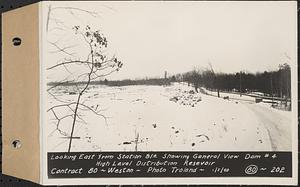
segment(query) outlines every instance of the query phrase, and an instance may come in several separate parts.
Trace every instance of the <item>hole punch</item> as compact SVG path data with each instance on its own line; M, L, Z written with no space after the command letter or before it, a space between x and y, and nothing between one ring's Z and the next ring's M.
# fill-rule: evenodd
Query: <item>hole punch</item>
M17 149L21 148L21 144L22 145L20 140L14 140L12 143L12 147L16 149Z
M17 37L15 37L15 39L14 37L12 41L14 46L20 46L22 42L21 38Z

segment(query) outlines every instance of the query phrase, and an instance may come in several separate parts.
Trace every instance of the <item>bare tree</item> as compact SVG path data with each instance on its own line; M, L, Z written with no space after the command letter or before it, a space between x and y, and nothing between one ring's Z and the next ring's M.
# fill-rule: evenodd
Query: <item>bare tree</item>
M217 94L219 98L220 96L220 92L218 79L216 74L213 68L211 63L209 61L208 65L209 64L211 72L212 72L214 79L213 83L216 88L217 86Z
M87 124L83 117L82 113L90 112L104 119L105 123L107 123L107 117L102 114L103 110L97 104L97 107L89 106L83 98L84 95L87 91L92 81L104 78L109 75L117 71L119 71L123 64L117 57L106 54L108 43L107 38L98 30L92 29L90 25L80 26L81 25L76 25L71 28L67 27L63 21L52 16L51 13L55 10L60 10L69 11L72 15L74 11L79 11L95 17L98 13L82 9L70 7L53 7L49 6L47 22L46 23L46 32L51 31L49 26L50 20L54 22L52 28L54 28L65 31L68 35L72 35L79 41L80 49L85 49L79 53L75 53L70 50L76 46L72 45L66 45L66 43L60 39L53 42L48 41L50 46L56 50L48 52L51 53L60 54L63 58L57 61L53 66L47 67L47 71L54 72L65 70L65 78L55 82L47 89L48 94L55 99L56 102L46 112L51 112L56 126L55 130L51 134L56 131L64 137L69 138L68 148L68 152L71 152L72 140L79 137L74 137L74 135L76 124L81 123ZM70 95L73 99L63 99L56 95L58 86L65 86L66 84L71 85L75 90L65 93ZM62 129L62 123L72 125L70 130ZM73 71L77 69L81 71ZM86 54L82 54L86 51ZM74 96L76 96L75 101Z

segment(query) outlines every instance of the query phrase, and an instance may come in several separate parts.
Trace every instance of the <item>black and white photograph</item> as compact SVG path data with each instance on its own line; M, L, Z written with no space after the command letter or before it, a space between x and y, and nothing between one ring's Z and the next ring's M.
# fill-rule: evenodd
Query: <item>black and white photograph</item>
M295 20L289 18L289 6L282 7L276 4L260 3L259 7L248 3L226 3L222 6L216 2L110 2L69 3L65 2L50 3L45 9L47 18L44 23L47 46L45 67L47 86L47 98L49 105L47 109L47 124L44 128L47 136L47 150L52 151L203 151L209 150L246 151L292 151L292 111L291 70L295 65L296 56L295 43L296 33Z

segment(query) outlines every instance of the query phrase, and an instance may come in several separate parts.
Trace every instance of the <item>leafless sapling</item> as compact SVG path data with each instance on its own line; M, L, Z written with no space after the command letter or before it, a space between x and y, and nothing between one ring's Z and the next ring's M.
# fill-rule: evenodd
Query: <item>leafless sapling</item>
M123 64L115 56L109 57L105 54L108 44L107 38L98 30L93 30L88 24L83 28L77 25L73 27L73 34L82 39L82 46L88 51L85 58L76 56L68 52L65 47L61 47L55 43L51 43L58 50L56 51L66 55L66 57L46 69L49 71L54 71L60 68L64 68L69 74L68 76L72 75L73 79L66 78L65 81L59 81L47 90L49 94L55 98L58 102L47 110L52 113L56 122L56 131L69 138L68 151L71 152L72 142L74 138L74 131L77 123L81 122L85 122L79 111L89 111L96 115L103 117L106 122L106 117L101 114L101 109L97 107L95 108L87 105L83 100L83 96L88 89L92 81L103 78L117 71L119 71ZM72 92L72 95L76 95L75 101L61 100L52 93L53 88L57 87L66 83L74 85L77 90ZM71 127L70 132L63 131L60 127L62 121L68 118L71 118ZM76 73L69 69L73 67L80 69L80 74ZM69 112L59 115L62 107Z

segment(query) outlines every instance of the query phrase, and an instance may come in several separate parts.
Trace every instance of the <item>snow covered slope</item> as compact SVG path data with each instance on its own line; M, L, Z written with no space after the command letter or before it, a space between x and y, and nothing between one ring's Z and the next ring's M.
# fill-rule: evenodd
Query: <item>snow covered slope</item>
M234 99L225 99L194 92L192 87L178 83L170 86L127 86L119 87L93 86L83 95L86 105L103 110L101 113L105 118L89 111L81 112L80 115L84 122L76 124L73 143L72 151L187 151L252 151L291 150L291 112L278 111L265 104L256 104L250 100L254 98L245 97L246 101ZM68 146L68 139L56 131L53 116L49 112L49 122L46 126L48 132L52 132L48 137L48 151L66 151ZM49 95L52 104L58 104L57 99L75 101L77 95L68 95L73 86L57 87L56 99ZM65 120L59 125L66 133L71 131L71 120Z

